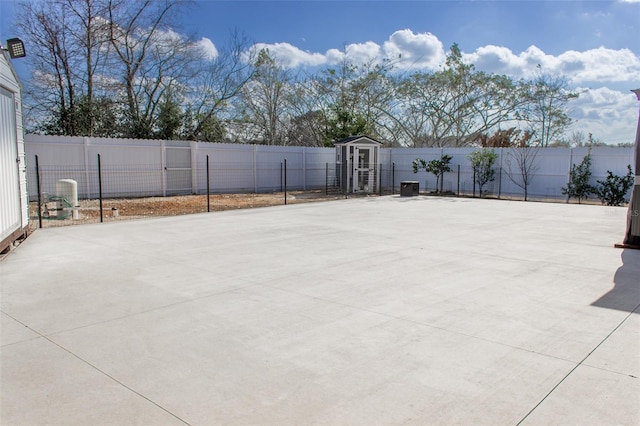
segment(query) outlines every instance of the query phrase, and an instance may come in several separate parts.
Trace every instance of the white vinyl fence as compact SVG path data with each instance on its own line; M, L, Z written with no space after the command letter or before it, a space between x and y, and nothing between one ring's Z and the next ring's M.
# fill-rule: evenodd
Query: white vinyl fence
M53 194L58 179L72 179L78 182L78 197L83 198L98 198L97 162L100 156L102 175L103 197L118 197L166 196L180 194L204 194L207 189L207 157L209 162L209 184L211 193L271 192L282 190L284 175L283 170L285 159L287 166L287 188L291 190L307 190L324 188L335 180L335 148L293 147L216 143L26 135L25 145L29 171L29 195L33 201L37 196L35 156L38 156L41 180L41 192ZM423 170L414 175L411 163L418 157L428 161L447 153L453 157L451 164L452 172L445 174L443 189L454 193L473 194L473 173L467 156L477 148L383 148L380 153L381 187L384 192L396 192L402 180L419 181L421 191L432 191L436 189L436 178ZM562 188L566 186L571 165L580 163L588 152L587 148L546 148L538 150L535 160L536 170L528 189L529 197L535 199L563 199ZM595 147L592 151L592 183L605 178L608 170L618 175L626 175L626 166L633 163L633 148ZM495 149L499 156L495 181L486 186L489 195L516 197L521 196L524 191L509 178L509 173L517 180L518 174L513 166L511 174L508 166L513 149Z
M273 192L282 190L284 182L284 163L287 162L287 185L289 190L301 190L326 188L326 165L336 163L333 149L308 147L291 147L194 142L27 135L26 148L29 165L29 187L31 200L37 198L37 187L34 157L38 156L41 190L43 194L54 194L56 182L60 179L73 179L78 183L78 198L97 198L99 190L98 173L98 158L100 158L103 196L108 197L164 196L183 194L204 194L207 189L207 156L209 164L210 188L211 193Z
M473 172L467 156L478 148L426 148L412 149L391 149L390 161L395 164L395 182L406 180L416 180L420 182L420 189L436 190L435 176L422 170L415 175L412 170L412 161L419 157L427 161L438 159L445 153L453 156L450 164L452 172L445 174L443 190L457 193L460 184L459 192L466 194L473 193ZM528 193L531 198L546 199L563 199L562 188L567 185L572 164L579 164L588 152L588 147L578 148L546 148L537 150L532 161L535 167L534 175L528 187ZM633 165L633 148L605 147L593 147L592 152L592 184L605 179L609 170L615 174L622 176L627 174L627 165ZM494 151L499 155L495 181L488 184L486 188L489 194L496 196L520 196L524 190L512 181L510 174L516 182L522 183L517 169L514 163L514 148L498 148ZM460 166L460 172L458 180L458 166Z

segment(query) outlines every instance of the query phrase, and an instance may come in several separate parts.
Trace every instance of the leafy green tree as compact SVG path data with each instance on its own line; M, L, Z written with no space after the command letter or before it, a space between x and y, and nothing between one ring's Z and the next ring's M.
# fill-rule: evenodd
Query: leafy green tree
M628 173L624 176L619 176L614 174L610 171L607 171L607 178L603 181L599 180L596 182L600 185L595 188L595 193L603 204L610 206L619 206L624 203L628 202L626 195L633 186L634 182L634 177L631 165L627 165Z
M487 149L486 148L476 151L475 151L468 156L472 168L474 172L475 182L478 186L478 187L481 198L483 194L483 189L486 184L495 180L495 169L494 167L499 155L492 149Z
M589 147L588 153L583 159L580 164L572 164L570 172L570 178L566 187L562 188L562 193L567 196L567 201L572 198L577 198L579 205L583 199L587 199L589 195L594 194L595 188L589 183L592 175L591 167L592 163L591 156L591 147Z
M159 105L158 110L155 137L160 139L169 140L180 138L181 133L184 120L184 114L179 104L170 93L166 93L163 97L163 99Z
M206 116L202 114L194 113L192 109L188 107L183 114L182 139L189 140L212 142L220 142L226 140L226 130L225 123L218 118L216 114L206 114Z
M324 135L325 137L325 146L331 146L334 141L350 136L366 134L372 135L372 127L364 115L358 113L342 107L338 105L330 108L331 115L326 119Z
M306 98L314 99L313 107L302 111L298 110L295 116L301 116L310 111L320 111L323 115L323 121L322 138L325 145L329 145L337 139L360 134L366 134L373 137L378 137L384 126L382 122L386 116L387 104L393 99L393 93L388 72L391 65L386 62L382 64L371 62L357 65L346 59L334 67L325 69L305 83L307 94Z
M452 159L452 155L443 154L440 159L436 159L426 162L424 159L418 158L413 161L413 172L417 173L421 168L432 174L436 177L436 188L439 188L439 193L443 194L443 177L444 173L451 172L451 168L449 164ZM438 189L436 189L436 193L438 193Z

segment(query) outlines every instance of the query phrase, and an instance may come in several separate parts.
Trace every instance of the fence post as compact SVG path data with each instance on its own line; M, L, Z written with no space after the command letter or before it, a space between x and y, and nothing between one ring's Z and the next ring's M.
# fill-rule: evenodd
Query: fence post
M457 196L460 197L460 171L461 167L459 163L457 166Z
M161 184L162 188L163 197L167 197L167 179L166 154L166 146L164 141L161 141L160 147L161 151L161 164L162 180Z
M303 190L306 191L306 147L303 146L302 149L302 175L303 183Z
M287 205L287 160L285 157L284 162L284 204Z
M329 177L328 172L329 174L329 163L326 163L325 168L325 195L328 195L328 183Z
M91 192L89 166L90 162L89 161L89 138L84 136L83 140L84 160L85 177L86 189L86 193L87 199L91 199Z
M281 161L280 166L280 192L282 193L284 191L283 186L283 164Z
M210 212L210 173L209 160L209 156L207 153L206 158L206 177L207 197L207 212Z
M198 143L191 141L190 144L190 150L191 172L191 184L192 194L199 194L199 169L197 160L198 148Z
M381 179L382 167L382 163L378 164L378 168L377 173L376 182L378 186L378 190L379 196L382 196L382 188Z
M393 162L392 165L392 195L396 194L395 193L395 162Z
M36 178L37 195L38 211L38 216L39 228L42 228L42 207L41 188L40 175L39 160L38 155L35 155Z
M101 158L100 154L97 154L98 175L99 193L99 201L100 219L101 224L103 221L103 200L102 183L101 162Z
M473 192L472 197L475 198L475 194L476 176L476 171L474 167L473 172ZM482 197L482 194L480 194L480 197Z
M257 145L253 144L253 171L254 189L254 193L258 193L257 172Z
M503 161L502 163L503 152L504 148L500 148L500 160L499 173L498 192L498 199L502 198L501 197L502 174L502 167Z

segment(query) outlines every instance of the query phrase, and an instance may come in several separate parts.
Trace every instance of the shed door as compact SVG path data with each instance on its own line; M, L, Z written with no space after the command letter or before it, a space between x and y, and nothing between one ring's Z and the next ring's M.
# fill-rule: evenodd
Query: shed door
M354 183L353 192L362 192L367 193L375 191L375 175L374 152L374 148L370 147L356 147L354 154Z
M19 182L15 103L12 93L0 87L0 241L22 227L22 220L21 197Z

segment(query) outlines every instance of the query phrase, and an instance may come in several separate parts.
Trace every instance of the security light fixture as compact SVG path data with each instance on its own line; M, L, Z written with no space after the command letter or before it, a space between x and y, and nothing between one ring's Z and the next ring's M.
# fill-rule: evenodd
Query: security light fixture
M8 50L9 54L12 59L25 57L26 55L24 44L19 38L13 38L7 40L7 48L2 50Z

